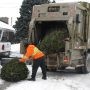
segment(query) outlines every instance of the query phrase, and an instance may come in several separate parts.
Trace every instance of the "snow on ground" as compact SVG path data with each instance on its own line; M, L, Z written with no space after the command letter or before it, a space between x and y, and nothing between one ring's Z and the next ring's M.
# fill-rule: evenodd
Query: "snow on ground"
M69 76L65 74L64 76L64 73L62 74L55 72L49 72L47 73L48 77L47 80L43 80L41 79L42 75L41 73L41 69L39 67L38 73L37 71L36 81L30 81L24 80L20 82L16 83L15 83L9 87L8 87L4 90L21 90L19 89L23 90L90 90L90 89L89 89L90 83L89 86L85 84L87 83L85 82L89 83L90 81L89 80L87 81L86 82L82 80L85 76L84 75L78 76L80 75L76 75L72 74L74 75L70 74ZM31 67L32 66L28 65L28 68L30 72L29 78L31 74ZM90 77L90 74L87 74L87 78L88 76L90 79L89 75Z
M42 80L42 76L41 69L39 68L37 73L36 80L37 81L31 81L25 80L15 83L10 84L9 87L5 87L7 88L3 90L90 90L90 73L86 74L77 74L74 72L67 72L69 71L63 72L58 71L60 72L47 72L47 76L48 76L47 80ZM19 53L20 49L20 45L18 44L14 45L13 44L11 50L12 52L13 57L14 55L20 57L20 51ZM27 65L28 68L30 72L28 78L30 78L31 74L31 65ZM3 80L0 79L0 83L3 84Z
M37 79L39 80L34 82L26 81L25 81L15 84L12 86L6 89L7 90L21 90L19 89L24 90L90 90L82 87L83 86L77 85L79 83L76 83L76 86L74 83L71 85L72 82L60 80L56 81L58 80L49 79L46 81L41 80ZM66 83L68 82L71 83L67 85Z

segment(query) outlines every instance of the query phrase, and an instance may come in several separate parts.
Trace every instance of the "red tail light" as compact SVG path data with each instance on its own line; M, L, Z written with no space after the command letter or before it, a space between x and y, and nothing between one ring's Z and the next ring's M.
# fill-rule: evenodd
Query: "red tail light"
M66 55L64 58L64 62L68 62L69 60L69 59Z

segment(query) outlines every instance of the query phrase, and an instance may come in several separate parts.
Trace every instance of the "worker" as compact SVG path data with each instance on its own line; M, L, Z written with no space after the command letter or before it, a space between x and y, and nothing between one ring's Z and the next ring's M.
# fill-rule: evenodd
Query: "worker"
M41 67L42 73L43 74L42 79L46 80L47 79L46 75L46 71L45 58L45 54L36 47L34 43L32 43L28 44L27 40L25 43L24 41L24 45L26 48L26 52L22 58L21 57L20 62L25 62L26 60L30 60L31 57L33 62L32 69L32 74L30 79L27 80L33 81L37 80L35 79L37 71L39 66Z

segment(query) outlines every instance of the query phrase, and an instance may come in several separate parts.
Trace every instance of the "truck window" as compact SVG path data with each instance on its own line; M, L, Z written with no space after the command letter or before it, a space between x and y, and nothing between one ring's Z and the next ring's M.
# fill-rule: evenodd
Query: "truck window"
M60 6L52 6L48 7L48 12L59 12L60 8Z
M6 31L3 32L2 40L0 41L5 42L12 42L12 41L14 37L14 32Z

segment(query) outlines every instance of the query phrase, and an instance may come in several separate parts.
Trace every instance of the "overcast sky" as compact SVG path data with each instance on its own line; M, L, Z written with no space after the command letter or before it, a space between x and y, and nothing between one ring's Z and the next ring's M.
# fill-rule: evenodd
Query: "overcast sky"
M0 17L8 16L9 17L18 17L19 15L19 9L21 5L23 0L0 0ZM57 2L69 2L72 1L70 2L74 1L72 2L77 1L83 1L90 2L90 0L55 0ZM54 0L52 0L50 0L52 1Z

